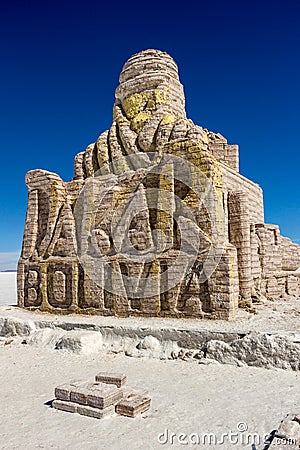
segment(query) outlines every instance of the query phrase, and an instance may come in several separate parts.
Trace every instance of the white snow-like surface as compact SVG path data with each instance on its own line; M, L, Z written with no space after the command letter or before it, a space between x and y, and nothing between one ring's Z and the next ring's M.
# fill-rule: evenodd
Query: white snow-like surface
M159 349L159 342L146 336L139 345L143 352L153 353L154 357L130 357L130 353L125 354L117 345L101 346L94 353L69 351L70 345L61 350L56 346L48 345L51 339L56 342L56 335L71 333L72 338L75 328L80 333L85 333L94 326L115 328L119 338L136 340L134 349L140 338L135 329L150 328L162 335L172 328L180 335L178 342L190 338L188 323L191 333L199 328L199 321L203 330L230 331L268 330L299 333L299 299L288 299L280 302L267 302L257 305L257 315L241 311L240 320L235 322L183 320L179 321L154 318L85 317L80 315L56 316L38 312L31 312L8 306L0 308L0 315L7 327L12 326L13 333L0 336L0 383L1 387L0 404L0 450L32 450L36 449L71 450L158 450L163 449L250 450L255 442L257 450L262 450L264 437L277 427L286 414L299 412L300 399L299 372L295 371L244 366L222 365L215 361L181 360L161 360L154 356ZM101 371L127 373L128 385L139 391L146 390L152 398L151 409L135 419L115 415L101 420L55 410L48 405L54 397L54 387L75 379L93 380L96 374ZM0 304L16 304L16 273L0 273ZM30 333L34 337L36 345L32 345ZM24 332L22 336L17 331L23 327ZM52 327L52 322L62 327ZM17 318L10 323L10 316Z
M214 364L202 365L195 362L160 360L144 358L130 358L122 354L109 354L100 351L97 355L70 354L63 351L37 348L13 342L0 347L1 370L0 375L1 390L0 445L1 450L27 450L42 449L51 450L158 450L162 449L251 450L251 438L260 437L254 441L258 450L263 450L263 437L275 429L286 414L298 412L300 403L299 376L297 372ZM75 379L92 380L99 371L127 373L128 385L135 389L148 391L152 399L151 409L135 419L118 416L110 417L100 420L60 411L50 408L48 402L54 398L54 387ZM212 433L219 443L195 444L195 434L202 439L208 433ZM222 433L235 433L235 445L226 438L220 444ZM178 442L181 433L185 434L186 446ZM170 437L171 433L176 435L171 444Z
M7 305L16 305L17 303L16 285L16 281L17 273L15 272L0 272L0 306Z

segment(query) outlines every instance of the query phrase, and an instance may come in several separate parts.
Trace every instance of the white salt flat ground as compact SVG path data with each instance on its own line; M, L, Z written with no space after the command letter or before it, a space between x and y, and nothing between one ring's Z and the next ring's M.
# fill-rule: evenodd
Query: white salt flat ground
M0 306L7 305L13 305L17 304L16 287L16 275L18 275L14 272L0 272Z
M35 449L74 450L138 450L181 449L234 450L252 450L251 442L256 442L258 450L263 448L263 435L275 429L285 414L299 412L300 403L299 372L214 364L206 365L178 360L171 361L143 358L133 358L120 354L107 353L102 351L87 355L22 344L22 340L17 337L10 339L3 337L0 341L0 387L0 450L31 450ZM148 390L152 398L151 409L135 420L118 416L99 420L59 411L50 408L46 403L53 399L54 387L74 379L92 379L98 371L125 372L128 376L128 386ZM279 302L268 307L261 305L262 315L252 315L249 320L245 317L239 325L245 327L255 316L259 322L254 324L257 329L265 329L266 325L289 330L299 330L299 305L297 300L292 302ZM16 305L16 273L0 273L0 305ZM24 311L13 311L17 308L3 307L2 314L26 315ZM205 433L213 433L211 445L206 441L201 444L197 439L205 439ZM225 437L222 444L222 433L234 433L231 441ZM84 321L92 319L78 316L75 321ZM114 324L119 318L105 318ZM166 431L174 434L172 439ZM96 322L104 319L92 318ZM180 438L186 443L179 443ZM287 327L283 328L283 320Z
M37 348L19 343L13 343L0 346L0 359L1 363L0 380L1 390L0 405L0 450L15 450L51 449L58 450L155 450L163 449L252 450L250 434L259 433L260 442L254 437L258 450L263 450L262 436L277 428L281 419L288 413L299 412L300 397L299 382L299 373L295 372L214 364L206 366L194 362L172 361L127 357L123 354L114 355L101 352L91 355L70 354L63 351ZM99 420L55 410L44 404L53 399L54 387L75 378L92 380L98 371L126 372L129 386L148 390L152 398L151 409L135 419L118 416ZM195 442L195 433L203 438L202 433L215 433L218 444L206 442L202 445ZM221 444L221 434L231 432L236 433L232 441L225 440ZM172 444L164 435L159 437L166 430L177 435ZM179 433L187 434L189 442L185 445L178 442Z

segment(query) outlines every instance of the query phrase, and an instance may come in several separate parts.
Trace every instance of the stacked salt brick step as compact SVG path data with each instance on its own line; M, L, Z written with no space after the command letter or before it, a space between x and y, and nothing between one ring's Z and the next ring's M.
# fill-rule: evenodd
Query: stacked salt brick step
M101 372L95 376L95 382L89 382L80 380L61 385L55 388L55 399L52 403L52 407L64 411L75 413L100 419L106 416L110 416L116 412L117 414L133 418L149 409L151 400L146 392L137 392L130 388L122 389L126 382L126 374L112 374Z

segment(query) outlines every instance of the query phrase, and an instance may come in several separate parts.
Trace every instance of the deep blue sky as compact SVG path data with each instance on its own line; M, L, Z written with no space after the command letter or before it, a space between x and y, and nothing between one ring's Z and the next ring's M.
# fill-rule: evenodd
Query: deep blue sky
M282 233L300 242L300 202L298 191L300 152L299 128L300 90L300 4L298 0L272 1L208 1L183 2L179 5L174 2L103 2L99 0L73 1L6 0L6 6L2 3L0 23L1 69L1 176L0 269L5 268L1 259L1 252L19 252L21 244L27 201L27 191L24 181L25 172L34 168L42 168L58 173L65 181L73 177L73 156L96 139L111 123L114 92L122 65L131 54L147 48L156 48L169 52L179 65L181 82L185 85L187 115L197 123L211 130L221 132L231 143L239 143L241 173L260 184L264 188L266 222L280 224Z

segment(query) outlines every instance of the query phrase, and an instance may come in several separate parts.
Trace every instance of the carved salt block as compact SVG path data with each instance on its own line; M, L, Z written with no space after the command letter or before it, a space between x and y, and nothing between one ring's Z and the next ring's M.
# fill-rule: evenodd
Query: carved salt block
M125 374L114 373L104 372L99 372L95 377L96 382L100 382L108 384L113 384L117 386L119 388L123 386L126 382L126 378L127 379Z
M115 410L115 406L113 405L107 407L103 409L95 408L90 406L84 405L78 405L77 408L77 413L81 414L82 415L91 417L99 419L101 419L104 417L110 416L114 414Z
M56 399L68 401L70 400L71 388L70 384L64 384L55 388L55 395Z
M89 390L87 398L87 405L97 408L103 409L118 402L119 400L123 398L123 391L113 385L109 385L104 383L98 383L98 386L95 384L93 388Z
M125 398L119 401L116 407L116 414L122 415L133 418L149 409L150 408L151 398L145 395L145 396L134 393L131 393Z
M73 388L74 391L74 388L85 384L87 383L82 380L75 380L68 383L66 383L56 387L54 393L55 393L55 397L56 399L69 401L70 399L70 395Z
M81 384L77 386L71 387L70 400L77 403L85 405L87 404L87 398L92 389L97 383L86 382Z
M64 401L55 399L52 403L52 407L56 409L62 410L62 411L74 413L77 412L77 404L69 401Z

